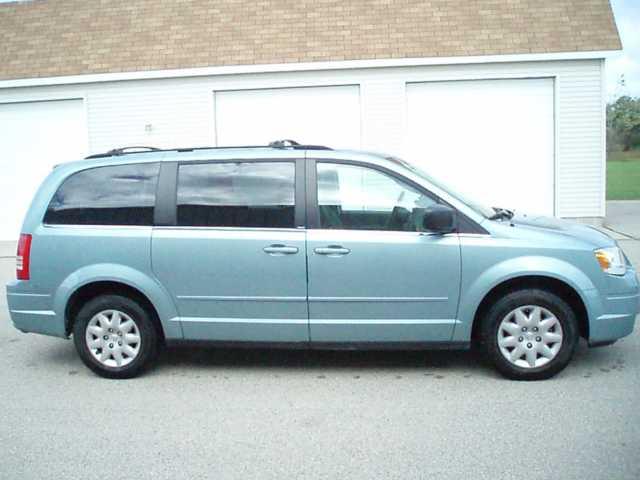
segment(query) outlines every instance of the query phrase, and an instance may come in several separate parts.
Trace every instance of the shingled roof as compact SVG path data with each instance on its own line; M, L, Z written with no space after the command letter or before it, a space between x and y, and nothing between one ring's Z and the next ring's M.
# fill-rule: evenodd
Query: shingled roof
M198 67L364 59L375 59L613 50L622 48L608 0L217 0L178 0L167 2L152 0L35 0L0 4L0 79L43 77L81 74Z

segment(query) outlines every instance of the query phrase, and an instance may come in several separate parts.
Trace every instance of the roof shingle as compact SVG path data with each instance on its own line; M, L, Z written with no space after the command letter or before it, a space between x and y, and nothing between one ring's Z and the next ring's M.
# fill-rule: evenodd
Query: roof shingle
M0 4L0 78L5 79L210 66L389 58L443 57L473 55L615 50L621 46L608 0L221 0L175 0L168 2L153 0L35 0L30 2Z

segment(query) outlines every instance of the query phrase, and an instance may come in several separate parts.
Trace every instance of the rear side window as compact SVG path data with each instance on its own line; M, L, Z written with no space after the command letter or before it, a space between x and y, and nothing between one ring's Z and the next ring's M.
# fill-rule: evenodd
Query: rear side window
M82 171L72 175L61 185L50 203L44 218L45 223L53 225L129 225L144 226L153 224L156 186L158 180L159 164L139 164L98 167Z
M294 228L295 192L295 164L291 162L235 162L225 163L187 164L179 166L177 197L177 222L179 226L225 227L282 228Z

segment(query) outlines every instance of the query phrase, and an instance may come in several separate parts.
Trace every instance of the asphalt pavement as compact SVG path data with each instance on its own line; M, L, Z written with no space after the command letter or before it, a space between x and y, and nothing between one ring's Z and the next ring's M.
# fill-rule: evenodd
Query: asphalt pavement
M567 479L640 479L640 333L636 332L610 347L589 350L582 342L571 365L552 380L528 383L504 380L471 352L310 352L254 350L176 349L163 353L156 368L140 378L126 381L110 381L97 377L81 364L70 341L20 333L10 325L4 295L0 295L0 479L112 478L161 479L235 478L252 479L310 478ZM14 277L14 259L0 257L0 284ZM619 241L636 264L640 266L640 242L628 239Z

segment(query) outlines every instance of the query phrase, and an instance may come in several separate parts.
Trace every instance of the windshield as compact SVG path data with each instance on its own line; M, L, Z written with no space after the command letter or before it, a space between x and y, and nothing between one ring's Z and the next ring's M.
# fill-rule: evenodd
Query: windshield
M496 210L466 197L460 194L439 180L435 179L419 168L397 157L388 157L389 160L397 163L432 184L448 193L450 195L471 208L486 218L493 218L496 213Z

